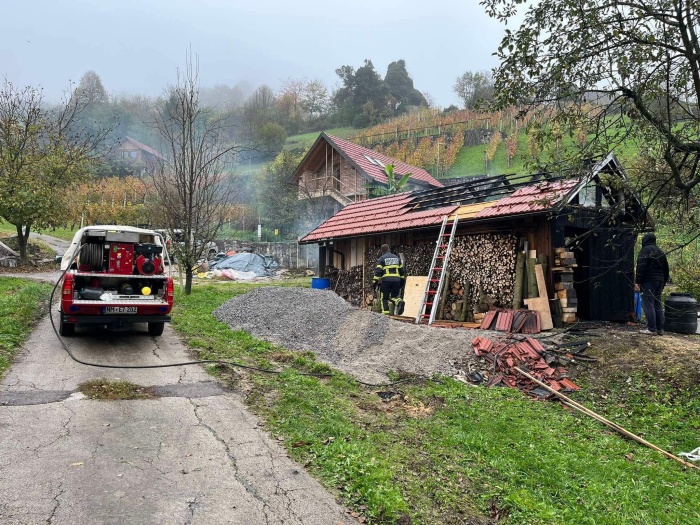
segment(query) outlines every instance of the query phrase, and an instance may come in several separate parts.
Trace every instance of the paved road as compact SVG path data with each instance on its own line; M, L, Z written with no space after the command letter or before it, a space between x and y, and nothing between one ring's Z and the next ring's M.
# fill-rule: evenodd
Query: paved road
M48 235L34 232L30 232L30 238L37 239L42 241L48 245L59 255L63 255L70 245L70 241L68 241Z
M43 319L31 335L17 363L8 371L0 385L0 521L3 525L158 524L332 525L356 523L312 477L293 461L244 406L238 393L225 391L198 366L143 370L103 369L75 364L61 347L48 319ZM190 356L169 326L161 338L148 337L145 324L138 333L80 332L78 336L67 340L71 349L83 360L114 364L158 364L188 360ZM155 386L162 397L153 400L89 401L76 391L79 383L99 377L120 378L143 386Z

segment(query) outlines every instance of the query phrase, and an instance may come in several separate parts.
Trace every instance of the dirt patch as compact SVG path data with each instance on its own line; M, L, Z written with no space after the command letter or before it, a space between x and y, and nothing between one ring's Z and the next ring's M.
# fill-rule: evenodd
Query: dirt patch
M159 397L151 387L145 387L134 384L127 381L103 379L96 379L81 384L79 387L80 392L90 399L105 400L122 400L145 399L151 399Z
M571 369L572 375L586 377L596 383L603 383L609 379L620 378L642 372L661 381L669 381L682 387L700 384L700 335L669 334L662 336L640 335L636 328L626 327L612 327L604 330L599 330L590 338L591 346L587 354L600 360L594 365L586 367L579 366Z

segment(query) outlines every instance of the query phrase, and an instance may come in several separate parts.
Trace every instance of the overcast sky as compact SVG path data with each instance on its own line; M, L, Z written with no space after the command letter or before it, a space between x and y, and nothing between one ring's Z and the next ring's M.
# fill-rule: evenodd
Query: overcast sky
M264 83L276 90L283 79L304 77L323 81L331 89L339 83L335 70L342 65L361 66L368 57L383 78L389 62L403 58L418 90L428 92L441 107L459 103L451 89L457 76L465 71L490 69L497 64L493 56L504 27L487 17L477 0L352 0L346 1L322 0L191 0L2 0L4 10L0 19L0 73L16 84L42 86L48 100L57 100L70 81L77 82L88 69L97 72L110 95L137 94L153 96L162 94L166 86L175 82L177 68L183 66L188 47L199 57L201 85L231 85L246 81L254 87Z

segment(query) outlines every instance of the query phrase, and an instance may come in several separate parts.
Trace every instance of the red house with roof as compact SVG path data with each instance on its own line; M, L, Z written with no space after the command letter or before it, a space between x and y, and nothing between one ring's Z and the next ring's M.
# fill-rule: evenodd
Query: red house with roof
M365 200L370 196L370 187L386 186L388 181L384 170L387 165L393 164L395 173L398 179L410 173L407 189L423 189L444 187L442 183L433 177L424 169L414 166L340 138L324 133L320 134L293 174L293 178L299 187L299 198L308 200L314 210L313 214L317 223L328 218L349 204Z
M639 226L650 222L636 194L630 187L623 169L612 153L604 158L588 162L581 168L565 174L540 173L524 176L479 177L474 180L446 186L412 191L350 204L302 238L300 244L319 244L320 275L336 276L346 272L350 275L363 276L363 282L354 286L367 294L371 293L371 279L380 244L389 244L393 252L405 254L407 275L427 276L443 218L459 218L455 242L463 247L461 261L450 259L449 267L463 281L468 281L474 297L481 291L498 299L504 306L513 300L513 283L496 283L493 274L513 274L518 252L535 252L548 267L545 277L548 291L554 291L552 269L557 247L574 254L579 264L572 270L577 294L579 316L584 319L627 320L633 309L633 252ZM341 282L352 281L346 274ZM340 294L349 297L349 293L339 290ZM355 300L358 306L365 303Z

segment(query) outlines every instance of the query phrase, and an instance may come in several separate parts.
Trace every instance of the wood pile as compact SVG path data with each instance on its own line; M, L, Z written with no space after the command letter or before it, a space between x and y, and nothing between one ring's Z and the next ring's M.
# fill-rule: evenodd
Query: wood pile
M573 359L572 355L565 356L552 351L547 351L541 343L536 339L519 336L518 338L506 341L494 341L488 338L480 337L473 338L472 345L475 354L483 358L492 365L494 371L485 386L506 386L519 389L531 395L541 398L547 398L553 394L515 371L516 367L527 370L534 377L556 391L569 392L580 388L567 377L567 371L563 363L570 363Z
M535 334L541 332L541 326L540 313L536 311L521 309L517 310L505 309L493 309L483 315L480 328L484 330L494 330L511 333L516 333Z
M517 238L513 234L497 233L490 233L455 237L449 263L449 268L451 276L450 290L455 290L453 303L462 299L466 284L469 283L469 292L466 300L472 305L476 305L480 300L480 293L485 294L493 299L496 306L512 305L515 271Z
M561 321L564 323L573 323L577 321L577 311L578 301L574 284L574 269L577 265L574 253L566 250L566 248L556 248L554 264L552 268L554 286L558 303L557 310L561 310Z
M349 270L341 270L334 268L327 268L326 274L330 281L330 289L335 291L339 295L355 307L359 307L363 305L363 291L362 280L363 268L361 264L350 268Z
M370 308L375 297L373 283L373 279L377 261L381 255L381 246L375 246L367 249L365 255L365 263L364 282L362 278L362 266L353 267L360 269L359 274L355 273L357 285L346 285L349 289L348 296L353 297L352 304L356 306L362 305L362 291L364 291L364 307ZM427 275L435 248L434 244L426 244L411 246L400 245L390 247L391 252L404 258L404 268L406 275ZM337 293L344 297L345 289L339 287ZM359 300L354 301L359 294ZM333 289L333 282L330 287Z

